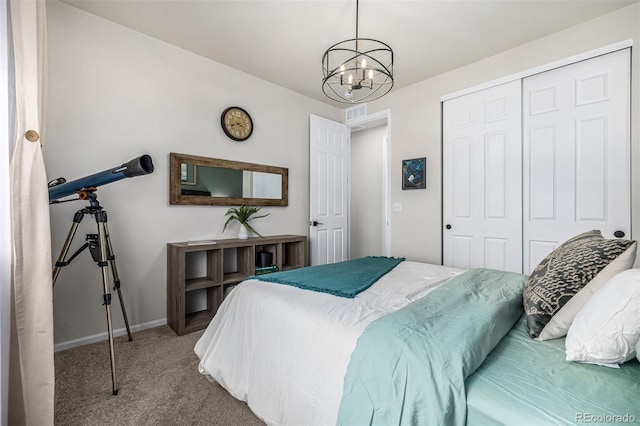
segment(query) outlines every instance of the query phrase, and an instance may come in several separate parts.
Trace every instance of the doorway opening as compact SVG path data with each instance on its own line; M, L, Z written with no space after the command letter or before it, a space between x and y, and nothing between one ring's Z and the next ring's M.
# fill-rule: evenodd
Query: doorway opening
M390 136L391 114L389 109L372 114L358 117L346 122L350 132L349 226L350 234L350 258L357 258L367 256L390 256L390 163Z

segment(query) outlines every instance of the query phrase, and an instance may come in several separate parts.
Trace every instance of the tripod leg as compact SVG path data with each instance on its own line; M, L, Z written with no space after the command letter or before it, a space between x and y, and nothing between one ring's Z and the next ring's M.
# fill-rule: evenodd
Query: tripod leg
M118 391L115 360L114 343L111 312L111 296L109 284L108 271L106 233L105 224L107 220L105 211L100 211L95 214L95 218L98 226L99 243L100 247L101 258L98 264L101 268L104 294L103 295L106 312L108 332L112 378L112 389L113 395L117 395Z
M117 292L128 336L128 340L132 342L132 336L127 316L123 298L120 286L120 282L118 274L115 260L115 256L113 250L110 238L107 223L106 221L104 225L106 233L106 237L108 258L112 273L113 276L114 288Z
M84 210L80 210L75 213L72 225L62 248L60 254L56 263L53 270L53 276L52 285L54 287L59 274L61 268L64 264L64 259L67 255L70 246L76 232L79 224L84 216Z

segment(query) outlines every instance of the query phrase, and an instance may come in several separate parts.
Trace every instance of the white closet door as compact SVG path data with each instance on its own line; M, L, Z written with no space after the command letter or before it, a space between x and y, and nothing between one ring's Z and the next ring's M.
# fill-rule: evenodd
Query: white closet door
M443 265L463 268L483 267L518 272L522 272L521 134L521 81L519 80L446 101L443 106L443 219L445 227L443 231Z
M600 229L605 237L613 238L615 231L621 231L630 239L630 49L626 49L523 79L523 158L524 170L523 205L524 273L530 273L541 260L559 244L571 237L587 230Z

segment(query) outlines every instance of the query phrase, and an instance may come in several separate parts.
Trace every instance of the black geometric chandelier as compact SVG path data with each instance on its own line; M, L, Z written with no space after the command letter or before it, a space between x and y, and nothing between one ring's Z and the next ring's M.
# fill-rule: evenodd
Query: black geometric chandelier
M323 67L323 83L322 88L325 95L335 101L352 104L370 101L381 97L389 92L394 85L393 72L393 52L390 46L378 40L367 38L359 38L358 31L358 0L356 0L356 29L355 38L342 41L330 47L324 54L322 59Z

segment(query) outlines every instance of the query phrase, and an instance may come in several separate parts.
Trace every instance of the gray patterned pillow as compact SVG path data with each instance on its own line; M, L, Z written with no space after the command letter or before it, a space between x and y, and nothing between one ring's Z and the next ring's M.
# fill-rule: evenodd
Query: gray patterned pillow
M634 241L618 239L605 239L599 230L592 230L574 237L565 242L544 258L540 264L536 267L525 284L523 299L525 313L530 336L533 338L537 337L556 312L597 275L604 268L632 245Z

